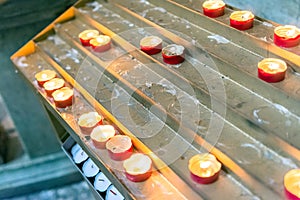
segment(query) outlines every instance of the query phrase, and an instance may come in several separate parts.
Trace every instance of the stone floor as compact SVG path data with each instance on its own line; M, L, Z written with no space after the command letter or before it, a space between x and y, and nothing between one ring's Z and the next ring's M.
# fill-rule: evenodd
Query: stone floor
M16 197L5 199L3 200L94 200L95 198L91 192L88 185L85 181L81 181L83 182L76 183L62 187L45 190L36 193L32 193L27 195Z

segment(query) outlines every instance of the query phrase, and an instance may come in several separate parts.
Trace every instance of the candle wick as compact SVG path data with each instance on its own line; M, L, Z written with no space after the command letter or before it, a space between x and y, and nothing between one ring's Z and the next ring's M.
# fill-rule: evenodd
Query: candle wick
M218 8L219 4L218 2L214 2L211 7L212 8Z
M276 63L272 63L269 65L269 69L274 70L278 69L279 67L280 66Z
M117 195L114 191L110 190L111 193L115 195Z
M296 32L295 29L291 29L287 31L286 34L288 36L293 36L295 33Z
M103 182L104 182L104 179L98 179L98 181Z
M249 13L246 13L241 16L243 20L244 19L248 19L250 16L250 14Z

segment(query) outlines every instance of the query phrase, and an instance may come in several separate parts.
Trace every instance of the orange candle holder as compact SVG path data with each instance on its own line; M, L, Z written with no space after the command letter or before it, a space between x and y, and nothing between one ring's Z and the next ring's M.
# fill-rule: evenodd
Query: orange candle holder
M97 52L103 52L109 50L111 47L111 38L109 36L105 35L100 35L90 40L90 46L92 46L93 50Z
M162 48L162 39L156 36L148 36L141 39L140 44L140 49L146 53L150 55L156 54L160 52L161 52Z
M274 58L268 58L264 59L258 63L258 77L263 80L271 83L278 82L284 80L287 68L287 64L282 60Z
M39 86L42 87L43 87L44 83L56 77L57 75L55 71L51 70L44 70L36 74L35 75L35 79L36 79Z
M205 1L202 5L202 7L204 15L209 16L207 17L215 18L224 15L225 11L225 6L226 4L221 0L207 0L209 1Z
M284 182L285 192L287 199L292 200L300 200L300 169L293 169L286 173L284 177Z
M140 153L135 153L129 158L125 160L123 164L123 168L125 169L125 174L128 180L132 181L133 182L142 182L146 180L151 176L152 172L152 160L147 155Z
M90 46L90 40L98 36L99 36L99 31L97 30L86 30L82 32L78 35L78 36L83 46Z
M93 143L96 148L101 149L105 149L107 141L113 137L116 133L116 131L113 126L109 125L102 125L95 127L92 131L90 136L91 136L92 143Z
M72 105L73 98L73 94L74 94L73 90L68 87L64 87L62 88L57 90L52 93L52 96L55 104L57 108L64 108Z
M255 16L249 11L234 11L230 16L230 25L235 28L239 30L245 30L249 29L254 26L253 25L254 18Z
M89 112L81 115L78 120L78 125L80 129L82 134L86 135L90 135L93 129L99 125L102 125L103 123L103 117L96 112Z
M181 63L185 60L184 56L184 52L185 48L183 46L175 44L172 44L167 46L162 49L162 53L163 59L165 63L174 65L177 64Z
M45 90L47 95L50 97L52 97L52 93L57 90L60 89L65 86L65 81L63 79L59 78L54 78L50 80L46 82L45 82L43 86Z
M294 47L300 44L300 29L299 29L295 26L290 25L287 25L283 26L279 26L274 29L274 44L278 45L276 46L291 48L289 47Z
M114 160L119 161L124 160L128 158L132 155L133 151L133 145L130 137L123 135L117 135L112 137L108 140L106 144L106 148L108 151L110 158Z
M209 184L216 181L218 179L222 164L218 161L214 155L207 153L202 153L204 154L199 154L192 157L189 161L189 165L188 165L191 177L195 182L202 184Z

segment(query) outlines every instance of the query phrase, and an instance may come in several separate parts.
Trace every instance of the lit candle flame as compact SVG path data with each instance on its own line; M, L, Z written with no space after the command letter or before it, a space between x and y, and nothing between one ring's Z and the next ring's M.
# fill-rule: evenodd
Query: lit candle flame
M104 39L101 37L97 37L97 42L102 43L104 42Z
M101 138L105 139L106 138L109 136L109 133L105 132L103 132L101 136Z
M270 63L268 66L270 70L276 70L280 68L280 65L277 63Z
M60 92L57 94L57 98L63 98L64 96L64 92Z
M95 121L91 118L88 118L86 122L88 123L86 124L91 124Z
M247 13L246 13L242 15L242 19L249 19L251 15L248 11Z
M47 86L52 87L56 86L55 85L55 82L51 81L53 82L49 82L47 85Z
M296 34L296 30L293 28L289 30L286 32L287 37L288 36L291 37L295 35Z
M212 175L213 171L211 167L211 162L209 161L202 161L204 162L200 162L200 166L203 178L204 177L210 177Z
M214 2L211 6L211 8L215 9L219 7L220 3L219 5L219 2L215 1L217 2Z
M46 79L48 76L48 75L44 73L41 75L42 79Z
M91 38L95 36L94 32L89 32L85 35L89 38Z
M204 3L208 8L213 9L217 9L223 6L224 4L224 2L220 0L209 0ZM205 4L206 3L208 4Z
M219 172L221 169L221 163L217 161L216 157L214 155L207 153L203 153L193 156L189 161L189 169L195 179L193 179L197 182L206 184L215 181L218 176L219 176Z
M208 167L212 164L208 161L203 161L205 162L200 162L200 168L205 169L210 168Z

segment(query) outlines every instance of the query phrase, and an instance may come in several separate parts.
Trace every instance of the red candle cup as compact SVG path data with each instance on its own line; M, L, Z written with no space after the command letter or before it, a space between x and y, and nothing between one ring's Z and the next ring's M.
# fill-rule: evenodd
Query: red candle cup
M51 70L44 70L36 74L35 75L35 79L36 79L39 86L42 87L43 87L44 83L56 77L57 75L55 71Z
M230 16L230 25L235 28L239 30L246 30L251 28L252 26L253 28L254 15L249 11L234 11Z
M57 90L52 93L52 96L54 100L56 107L60 108L64 108L72 105L73 97L73 90L68 87L64 87L62 88Z
M217 180L218 179L221 168L221 163L217 160L215 156L211 154L206 153L204 154L199 154L192 157L189 161L189 169L191 176L192 179L196 182L202 184L208 184L213 182Z
M133 151L133 147L131 139L127 136L121 135L115 135L117 136L113 136L110 140L108 140L106 144L106 148L108 151L110 157L114 160L119 161L124 160L128 158L132 155Z
M99 52L103 52L109 50L111 47L111 38L109 36L103 35L99 35L101 36L98 36L90 40L90 44L92 47L94 51Z
M86 30L82 32L78 35L78 36L83 46L90 46L90 40L98 36L99 36L99 31L95 30Z
M285 192L287 199L292 200L300 200L300 169L293 169L286 173L284 177L284 182Z
M183 62L185 58L184 57L184 52L185 48L183 46L174 44L172 44L167 46L162 49L162 54L164 62L168 64L178 64Z
M90 135L93 129L99 125L102 125L103 121L103 117L96 112L90 112L83 114L79 117L78 122L78 124L82 134L89 135Z
M161 52L162 48L162 39L156 36L147 36L149 37L144 37L140 42L140 49L146 53L150 55L156 54L160 52Z
M50 80L46 82L45 82L43 86L45 90L47 95L50 97L52 97L52 93L57 90L62 88L63 86L64 88L65 82L63 79L59 78L54 78Z
M258 77L264 81L272 83L282 81L285 77L286 72L287 68L287 64L282 60L273 58L267 58L258 63Z
M142 182L146 180L151 176L152 172L152 160L146 155L141 153L137 153L135 154L134 154L129 158L124 161L123 166L125 170L125 174L128 180L132 181L133 182Z
M274 33L274 42L277 46L291 48L289 47L294 47L300 44L300 29L297 28L297 27L289 25L284 25L286 26L279 26L275 28Z
M91 133L91 139L95 147L99 149L105 149L107 141L114 136L115 136L116 132L113 126L109 125L101 125L96 127L95 127Z
M202 5L204 15L205 15L209 17L214 18L224 15L225 9L225 3L223 1L219 0L207 0L209 1L205 1Z

